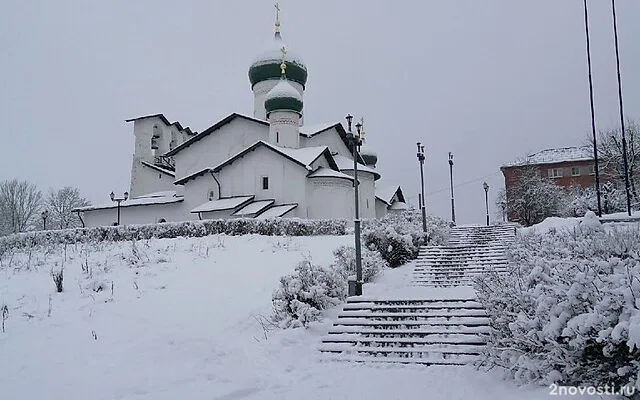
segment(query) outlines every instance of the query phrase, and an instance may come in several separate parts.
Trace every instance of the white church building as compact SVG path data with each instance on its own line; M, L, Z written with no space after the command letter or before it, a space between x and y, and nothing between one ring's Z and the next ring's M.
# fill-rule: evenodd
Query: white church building
M354 180L353 143L341 122L333 122L310 126L303 123L305 105L303 100L307 77L307 66L283 44L280 32L280 24L277 17L275 34L269 49L256 58L249 69L249 78L254 96L254 116L233 113L202 132L196 133L176 122L172 123L162 114L132 118L135 146L132 164L130 189L126 200L76 209L86 227L113 225L120 219L120 224L140 224L200 219L293 217L313 219L354 219ZM379 187L381 175L376 169L377 156L363 145L358 154L359 209L361 218L380 218L389 211L405 208L403 193L398 185Z

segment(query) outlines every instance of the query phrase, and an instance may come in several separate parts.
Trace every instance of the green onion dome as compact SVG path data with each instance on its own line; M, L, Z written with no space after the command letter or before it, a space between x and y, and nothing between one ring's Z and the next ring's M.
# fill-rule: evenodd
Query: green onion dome
M274 38L267 48L252 63L248 74L252 87L261 82L268 80L279 79L281 75L280 63L282 62L282 50L284 46L287 49L284 60L287 66L287 78L292 81L296 82L305 87L307 80L307 69L301 58L288 50L282 40L280 32L276 32Z
M363 160L366 166L375 166L377 162L378 158L377 154L367 145L365 141L361 147L359 153Z
M289 83L288 79L283 76L275 87L268 92L265 98L265 108L267 115L271 112L276 111L294 111L301 115L303 108L303 99L299 92ZM287 70L287 78L288 76L288 68Z

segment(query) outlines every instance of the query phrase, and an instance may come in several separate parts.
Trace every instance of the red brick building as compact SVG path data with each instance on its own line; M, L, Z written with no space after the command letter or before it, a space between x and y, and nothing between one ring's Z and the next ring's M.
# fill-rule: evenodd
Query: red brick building
M501 169L505 179L505 188L507 196L507 201L509 201L510 189L517 184L520 171L532 167L538 169L541 176L550 178L556 185L567 188L574 186L585 188L595 184L595 179L593 149L589 147L570 147L566 148L548 149L527 156L522 159L502 166ZM509 222L515 220L514 216L508 215Z

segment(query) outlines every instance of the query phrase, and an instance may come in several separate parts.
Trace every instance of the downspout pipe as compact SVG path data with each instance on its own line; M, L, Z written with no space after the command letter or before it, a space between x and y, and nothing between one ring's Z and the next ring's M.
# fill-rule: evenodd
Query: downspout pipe
M221 186L217 178L215 177L214 172L214 171L210 169L209 172L216 183L218 188L218 194L219 194L218 198L221 198L222 196L221 190Z
M77 211L77 214L82 224L82 228L86 228L85 223L81 215L81 212L79 211Z

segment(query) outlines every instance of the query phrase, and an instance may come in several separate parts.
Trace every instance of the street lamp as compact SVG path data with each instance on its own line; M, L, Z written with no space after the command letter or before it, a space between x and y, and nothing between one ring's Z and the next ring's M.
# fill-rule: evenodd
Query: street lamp
M46 230L46 221L49 215L49 212L46 208L43 212L42 210L41 216L43 220L43 230Z
M621 134L623 158L623 163L625 178L625 184L628 216L632 216L631 209L631 197L629 175L629 170L627 152L627 146L625 134L624 112L623 105L623 99L621 85L620 63L619 56L618 36L617 31L617 24L615 0L612 0L612 14L615 44L616 64L617 72L618 94L620 119L621 125Z
M590 46L589 24L587 0L583 1L584 6L585 28L586 46L588 69L588 76L590 100L590 104L591 122L594 158L594 163L595 179L597 199L598 215L600 217L602 216L601 193L599 170L599 161L597 147L597 142L595 121L594 104L593 84L592 75L591 55Z
M352 132L352 124L353 116L349 114L345 117L348 125L348 136L352 145L354 168L354 187L355 209L354 227L355 233L356 267L356 282L349 281L349 296L358 296L362 295L362 288L363 282L362 275L361 252L361 239L360 241L361 228L359 214L359 192L358 169L358 163L357 161L359 148L362 144L362 140L364 135L364 131L362 131L362 123L355 124L357 132Z
M424 149L424 145L421 145L421 142L417 142L417 156L419 163L420 167L421 185L421 196L422 200L421 204L423 225L423 232L427 232L426 221L426 203L424 185L424 164L425 158Z
M110 192L110 199L115 202L117 202L117 221L116 225L119 226L120 224L120 203L127 200L129 196L129 192L124 192L124 196L121 198L116 198L114 192Z
M449 156L448 161L450 169L450 181L451 203L451 209L452 221L454 225L456 221L455 216L455 208L454 195L453 174L453 167L454 163L453 158L453 153L449 151Z
M486 215L486 225L489 226L489 216L488 199L488 195L489 185L485 182L483 182L483 186L485 193L485 197Z

